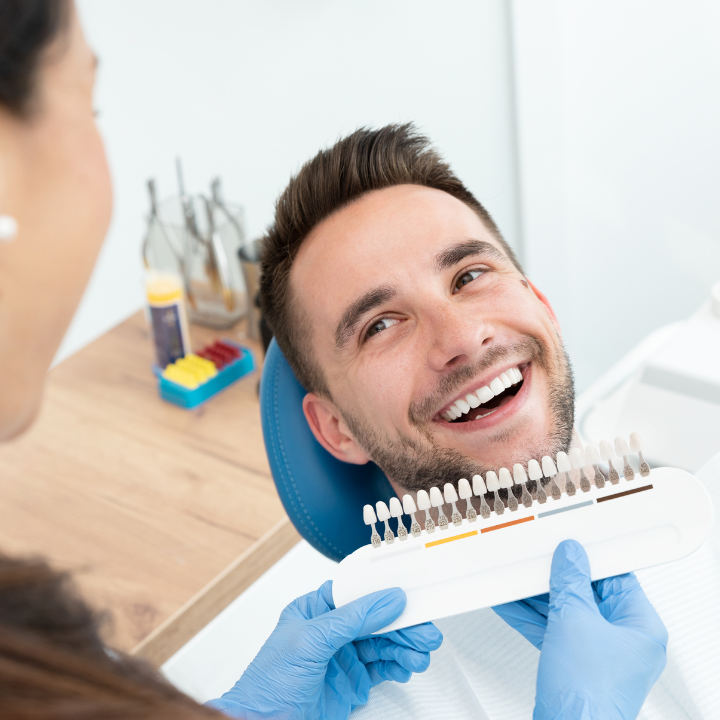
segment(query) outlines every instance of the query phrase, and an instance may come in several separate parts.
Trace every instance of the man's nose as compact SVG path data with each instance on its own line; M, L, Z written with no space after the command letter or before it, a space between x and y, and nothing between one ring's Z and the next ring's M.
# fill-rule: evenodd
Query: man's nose
M450 304L434 308L426 317L426 328L428 344L427 359L430 366L434 371L439 372L450 370L462 365L476 362L492 342L495 330L491 324L471 310Z

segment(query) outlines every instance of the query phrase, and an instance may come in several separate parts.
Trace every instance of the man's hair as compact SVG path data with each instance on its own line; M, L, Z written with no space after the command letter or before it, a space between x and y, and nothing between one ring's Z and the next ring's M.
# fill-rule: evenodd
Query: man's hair
M335 143L332 147L321 151L295 175L277 201L274 221L264 237L261 264L260 301L263 315L299 381L307 391L331 397L323 374L310 348L311 321L294 300L290 283L291 268L303 242L320 223L370 192L399 185L417 185L443 191L463 202L474 211L497 240L511 261L522 272L516 257L485 208L464 185L432 146L428 138L417 131L413 124L389 125L376 130L362 128Z

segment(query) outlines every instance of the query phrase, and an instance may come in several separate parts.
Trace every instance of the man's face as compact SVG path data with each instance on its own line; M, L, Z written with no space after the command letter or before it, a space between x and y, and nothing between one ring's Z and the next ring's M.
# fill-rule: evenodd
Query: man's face
M309 319L310 347L325 377L332 399L309 394L304 401L305 414L317 439L340 460L358 463L375 460L397 488L418 489L568 449L574 419L572 378L552 311L543 296L530 286L474 212L462 202L441 191L406 184L371 193L322 222L303 243L291 273L291 289L302 313ZM507 372L518 379L517 369L523 378L488 400L480 388L500 386L492 381ZM471 395L486 401L454 420L455 412L476 404Z

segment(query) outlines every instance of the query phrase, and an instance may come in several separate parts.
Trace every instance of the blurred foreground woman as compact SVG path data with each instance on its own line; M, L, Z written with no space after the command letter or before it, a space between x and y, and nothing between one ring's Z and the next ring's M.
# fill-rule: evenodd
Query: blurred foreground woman
M108 227L112 203L110 179L102 142L95 124L92 95L97 60L85 41L72 0L0 0L0 441L12 439L30 425L40 406L45 376L80 299ZM3 720L43 718L192 718L218 715L215 710L198 705L167 683L148 666L104 647L98 632L102 617L90 610L77 595L68 576L53 572L43 560L15 560L0 555L0 716ZM236 717L346 718L352 709L367 702L371 686L388 679L404 682L429 665L429 651L438 648L442 635L430 624L380 637L359 639L388 625L405 607L405 593L397 589L376 593L335 610L328 582L316 592L303 596L286 608L274 633L233 689L213 705Z

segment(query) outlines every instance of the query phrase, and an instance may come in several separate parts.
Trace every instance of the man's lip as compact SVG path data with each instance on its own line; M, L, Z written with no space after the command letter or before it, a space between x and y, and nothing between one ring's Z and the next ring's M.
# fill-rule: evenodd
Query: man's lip
M456 432L471 432L488 428L502 423L510 416L517 412L525 403L531 390L532 380L532 365L523 366L523 382L517 393L506 403L484 418L456 423L447 422L438 416L435 420L441 428ZM481 412L481 407L470 411L472 416Z
M494 370L486 375L483 380L473 380L472 384L469 384L466 389L457 395L450 401L445 404L433 417L433 421L442 419L441 415L447 412L451 406L460 399L465 399L466 396L489 384L497 377L511 368L516 367L520 370L523 375L523 382L525 378L526 370L529 366L531 361L527 360L523 360L515 363L508 363L500 369Z

